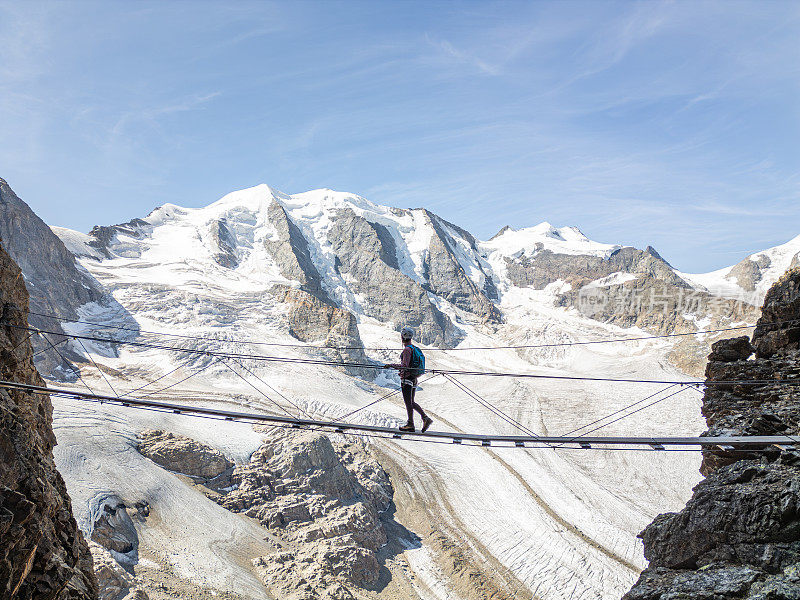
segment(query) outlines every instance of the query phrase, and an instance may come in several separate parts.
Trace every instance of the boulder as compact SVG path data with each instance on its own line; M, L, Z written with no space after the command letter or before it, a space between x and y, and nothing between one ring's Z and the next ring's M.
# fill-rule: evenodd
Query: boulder
M271 430L259 449L254 453L249 464L236 467L231 479L234 489L216 499L222 506L256 519L292 545L293 552L279 552L259 558L255 564L265 582L276 596L284 598L318 598L321 589L332 598L352 598L348 586L365 586L377 581L380 569L375 553L388 539L378 514L390 506L392 491L387 475L374 459L370 458L361 442L332 443L329 437L318 432L290 432Z
M208 480L216 477L233 467L233 463L226 459L224 455L217 450L190 438L159 430L145 430L138 435L138 449L140 453L166 469L187 475Z
M733 362L747 359L753 354L754 350L747 335L741 337L726 339L715 342L712 346L712 351L708 358L708 362Z

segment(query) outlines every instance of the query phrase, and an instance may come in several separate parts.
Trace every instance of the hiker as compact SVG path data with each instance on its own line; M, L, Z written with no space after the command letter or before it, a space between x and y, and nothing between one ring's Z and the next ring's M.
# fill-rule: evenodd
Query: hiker
M408 419L406 425L400 427L399 431L415 432L413 411L416 410L422 416L422 432L426 431L433 421L414 400L418 377L424 370L424 356L420 349L410 344L415 332L409 327L403 327L401 331L401 338L404 348L401 355L399 364L385 364L385 368L398 368L401 382L401 389L407 412Z

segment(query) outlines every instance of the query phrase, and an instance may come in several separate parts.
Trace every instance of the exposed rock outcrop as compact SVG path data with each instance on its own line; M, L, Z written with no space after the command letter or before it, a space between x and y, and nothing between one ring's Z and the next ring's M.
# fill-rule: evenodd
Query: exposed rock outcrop
M239 261L236 251L237 244L235 236L228 227L224 219L212 222L211 239L217 251L212 258L221 266L232 269L238 267Z
M353 597L348 588L368 586L377 581L381 567L375 554L388 540L379 515L391 505L393 491L386 472L369 455L364 444L358 441L335 443L319 432L289 432L269 428L267 437L248 463L234 467L216 450L194 440L162 431L146 431L140 434L139 451L165 468L190 476L207 496L229 510L254 518L278 540L280 549L273 554L258 558L253 564L275 597L308 600L319 597L341 600ZM112 570L107 576L130 582L120 572ZM205 457L216 466L207 470L199 469ZM119 557L109 544L97 539L119 561ZM117 525L124 521L125 516L115 511ZM117 538L126 538L118 535L124 528L116 527Z
M136 579L115 560L107 549L94 542L90 542L89 546L94 560L95 573L97 577L100 591L99 596L100 600L148 600L147 594L137 584Z
M327 348L322 350L328 359L349 363L365 363L370 362L364 351L355 316L347 310L335 306L323 301L318 297L301 289L277 285L270 290L277 301L287 306L287 320L290 334L303 342L316 343ZM371 379L375 373L373 369L356 366L348 366L344 368L352 375Z
M196 441L190 438L159 430L145 430L139 434L138 451L144 456L168 470L175 471L191 476L209 480L217 477L233 467L232 463L219 451Z
M59 321L41 315L58 315L64 320L78 318L77 309L85 303L101 301L104 297L102 286L79 265L72 254L52 231L13 191L4 179L0 179L0 238L6 251L22 270L29 295L30 310L37 314L30 314L28 320L31 325L56 334L49 336L50 342L55 344L62 340L63 330ZM50 344L41 336L35 336L33 342L37 354L36 363L39 370L47 376L58 378L69 378L74 368L70 362L81 359L67 347L58 348L63 357L52 351L39 352L50 348Z
M52 405L48 396L10 390L0 390L0 597L33 600L85 600L97 598L98 592L89 549L76 523L64 482L53 461L54 434L52 428ZM0 248L0 379L42 386L44 382L34 367L32 346L23 327L27 326L28 296L21 271L4 249ZM4 201L8 192L2 181Z
M138 561L139 538L133 521L128 513L128 507L122 499L115 494L109 493L94 497L90 503L90 539L107 550L121 566L133 574L134 566Z
M743 260L732 267L725 278L733 280L746 291L755 291L757 283L761 281L763 275L763 271L771 266L771 261L767 255L762 255L756 258L747 257Z
M129 238L140 241L153 228L148 222L139 218L135 218L128 222L107 226L95 226L89 233L91 240L87 242L88 246L107 258L112 258L114 254L131 258L139 257L140 253L136 250L134 245L124 243L122 239ZM112 244L115 246L113 255L110 248ZM159 208L150 213L155 213Z
M380 224L371 222L349 209L340 211L327 236L337 257L337 266L340 272L348 276L351 286L362 299L362 307L366 314L384 321L393 322L398 330L404 325L413 326L417 332L417 339L424 344L447 345L457 341L457 330L449 318L432 303L425 288L402 273L398 264L394 240L388 230Z
M546 250L537 254L531 259L523 258L509 265L509 273L514 272L520 281L531 281L533 285L542 287L560 278L570 284L570 290L559 295L560 305L574 307L591 318L625 328L637 327L658 335L690 333L699 330L698 323L702 322L705 329L723 329L742 322L754 322L758 315L758 308L746 302L717 296L694 288L675 273L667 262L650 246L643 251L628 246L615 251L606 258L583 255L558 255ZM670 361L685 372L700 376L710 343L731 334L723 332L715 336L700 338L692 336L679 339L669 355Z
M327 292L322 285L322 278L312 259L307 241L298 227L294 223L284 208L273 198L268 207L268 218L277 231L276 239L266 239L263 244L276 261L282 275L291 280L299 281L302 289L313 295L326 304L333 304Z
M392 489L387 475L374 459L369 458L360 441L334 445L327 436L316 432L299 433L273 430L247 464L236 467L231 478L232 490L216 499L222 506L256 519L286 543L286 549L257 560L255 564L267 585L277 597L304 599L323 597L341 599L352 597L348 587L370 585L378 579L380 568L375 552L388 540L378 514L390 507Z
M800 452L777 448L762 453L713 450L705 451L701 471L707 477L696 488L684 511L660 515L641 535L649 565L631 591L623 597L627 600L669 600L683 598L718 600L738 598L765 600L795 600L800 597ZM733 380L800 381L800 269L785 274L768 292L752 342L745 337L715 343L706 370L707 382ZM709 428L705 435L800 435L800 404L794 387L767 383L758 386L728 385L707 386L702 408ZM748 360L755 349L755 360Z
M458 251L454 237L448 234L447 229L455 231L468 245L469 253L476 257L479 253L475 239L470 233L425 210L424 214L435 232L429 244L426 265L428 285L432 291L462 309L477 315L485 322L499 322L501 318L499 311L491 300L498 300L497 291L492 280L482 268L480 264L472 265L481 274L484 284L481 290L466 273L464 267L458 259Z

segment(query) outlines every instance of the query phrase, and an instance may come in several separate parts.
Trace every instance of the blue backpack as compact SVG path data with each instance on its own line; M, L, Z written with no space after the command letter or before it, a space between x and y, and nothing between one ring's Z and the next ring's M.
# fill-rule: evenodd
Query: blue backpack
M408 344L412 351L412 354L410 364L410 369L415 377L419 377L425 373L425 358L423 352L416 346Z

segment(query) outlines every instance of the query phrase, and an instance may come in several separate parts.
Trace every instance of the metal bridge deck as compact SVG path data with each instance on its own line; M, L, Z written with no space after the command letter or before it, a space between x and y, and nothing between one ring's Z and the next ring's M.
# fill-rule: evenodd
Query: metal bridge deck
M386 436L399 439L414 439L486 446L491 445L535 448L540 447L602 448L607 447L648 447L654 450L712 448L726 450L762 450L774 447L800 450L800 436L732 436L710 437L652 437L546 436L482 434L433 431L401 432L394 428L360 424L297 418L285 416L234 411L171 403L139 398L130 398L88 393L70 389L46 387L0 380L0 388L21 390L36 393L46 393L63 397L128 407L162 411L185 415L209 417L232 421L269 424L295 428L308 428L325 429L340 433L359 433Z

